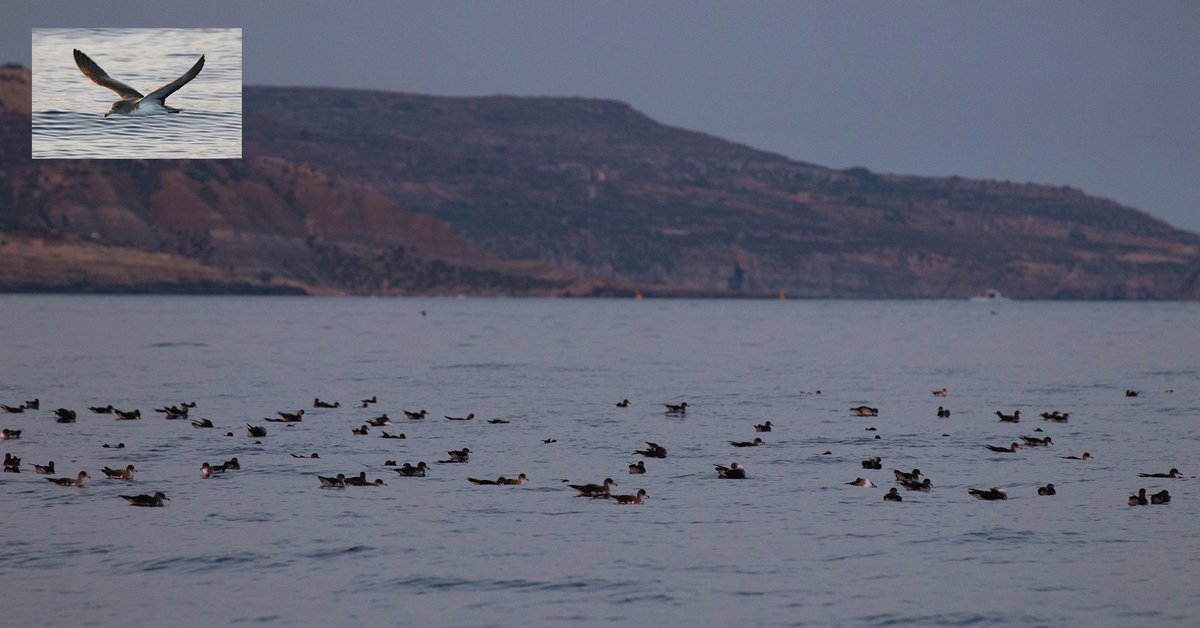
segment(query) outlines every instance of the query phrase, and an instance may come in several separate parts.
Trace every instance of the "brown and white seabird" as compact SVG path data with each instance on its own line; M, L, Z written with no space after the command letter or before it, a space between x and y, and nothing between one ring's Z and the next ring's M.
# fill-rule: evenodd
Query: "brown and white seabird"
M97 84L117 93L122 98L112 104L105 117L113 115L134 116L144 116L177 113L182 110L164 104L166 99L196 77L204 66L205 58L202 54L197 62L183 75L145 95L128 85L111 77L95 62L80 50L76 49L72 52L77 65L84 75Z

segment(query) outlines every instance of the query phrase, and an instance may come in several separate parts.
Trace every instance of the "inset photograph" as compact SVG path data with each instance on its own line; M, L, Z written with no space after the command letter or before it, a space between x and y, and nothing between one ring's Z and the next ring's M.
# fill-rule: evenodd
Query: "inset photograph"
M182 28L36 28L32 30L32 158L39 159L225 159L242 157L242 29Z

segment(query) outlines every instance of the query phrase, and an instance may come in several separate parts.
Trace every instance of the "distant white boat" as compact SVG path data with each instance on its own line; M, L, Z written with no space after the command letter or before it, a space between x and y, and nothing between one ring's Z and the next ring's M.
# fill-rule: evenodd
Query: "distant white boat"
M999 291L995 289L988 289L984 294L971 297L969 300L973 302L983 302L1006 301L1010 301L1010 299L1003 297Z

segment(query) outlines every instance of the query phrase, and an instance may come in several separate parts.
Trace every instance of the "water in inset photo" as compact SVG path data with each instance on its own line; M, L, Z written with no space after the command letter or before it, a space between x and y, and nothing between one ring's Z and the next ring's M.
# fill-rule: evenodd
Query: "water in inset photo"
M107 28L103 29L57 28L32 29L32 156L36 159L62 158L85 159L238 158L242 157L242 29Z

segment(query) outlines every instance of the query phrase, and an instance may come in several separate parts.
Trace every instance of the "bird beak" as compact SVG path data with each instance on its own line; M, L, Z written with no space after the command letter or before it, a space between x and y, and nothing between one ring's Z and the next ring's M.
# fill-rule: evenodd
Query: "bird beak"
M108 112L104 114L105 119L111 115L111 112Z

